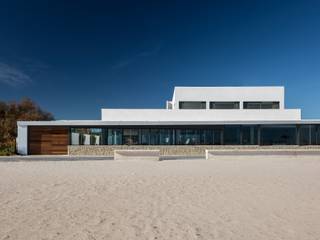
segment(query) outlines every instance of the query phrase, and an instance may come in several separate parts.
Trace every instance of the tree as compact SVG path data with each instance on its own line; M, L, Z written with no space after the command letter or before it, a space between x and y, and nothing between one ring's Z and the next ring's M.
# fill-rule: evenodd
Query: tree
M17 133L17 121L30 121L51 120L55 120L52 114L48 112L43 110L34 102L30 98L25 98L18 102L8 102L0 101L0 155L6 155L14 153L15 149L15 141Z

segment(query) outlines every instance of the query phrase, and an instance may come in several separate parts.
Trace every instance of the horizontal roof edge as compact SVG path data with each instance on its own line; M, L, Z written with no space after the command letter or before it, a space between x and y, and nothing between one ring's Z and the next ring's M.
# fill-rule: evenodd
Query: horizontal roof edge
M17 126L102 126L107 125L111 126L140 125L200 125L226 125L233 124L233 125L237 124L242 125L240 124L248 125L252 124L256 125L261 124L320 124L320 119L306 119L302 120L298 120L282 121L283 120L275 121L113 121L91 120L70 120L48 121L17 121Z
M286 88L283 86L175 86L174 89L183 88Z

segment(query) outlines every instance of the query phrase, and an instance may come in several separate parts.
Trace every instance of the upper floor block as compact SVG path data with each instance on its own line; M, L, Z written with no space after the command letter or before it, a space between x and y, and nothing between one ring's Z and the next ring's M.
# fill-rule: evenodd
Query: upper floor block
M169 109L285 109L284 96L284 87L175 87L172 100L167 102L166 108Z
M166 109L102 109L102 120L105 121L121 122L123 124L135 122L158 122L159 124L167 122L174 124L181 122L185 122L195 124L207 123L212 124L219 122L250 121L284 121L301 120L301 109L285 109L284 94L284 87L175 87L172 100L167 102Z

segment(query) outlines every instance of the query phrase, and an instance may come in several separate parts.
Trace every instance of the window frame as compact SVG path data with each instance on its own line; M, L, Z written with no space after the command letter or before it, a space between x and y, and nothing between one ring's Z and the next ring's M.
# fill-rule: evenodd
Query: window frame
M240 102L238 101L210 101L209 104L209 109L218 110L229 110L240 109ZM233 107L231 108L215 108L216 104L234 104L232 105Z
M244 101L243 104L243 109L275 109L280 109L280 102L278 101ZM248 107L248 105L254 105L257 107ZM267 104L271 104L271 107L266 107Z
M207 109L207 105L206 101L179 101L179 110L200 110ZM182 108L182 104L186 104L184 103L200 103L201 108Z

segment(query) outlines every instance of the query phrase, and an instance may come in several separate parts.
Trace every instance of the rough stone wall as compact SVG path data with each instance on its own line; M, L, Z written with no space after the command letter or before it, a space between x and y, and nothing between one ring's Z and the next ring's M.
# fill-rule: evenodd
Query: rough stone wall
M128 149L132 150L136 149L155 150L160 150L160 156L205 156L205 150L208 149L236 149L234 150L241 149L320 149L320 145L311 145L305 146L289 145L268 146L248 145L166 145L168 146L162 145L106 145L68 145L68 154L76 156L86 155L99 156L113 156L113 151L117 149Z

